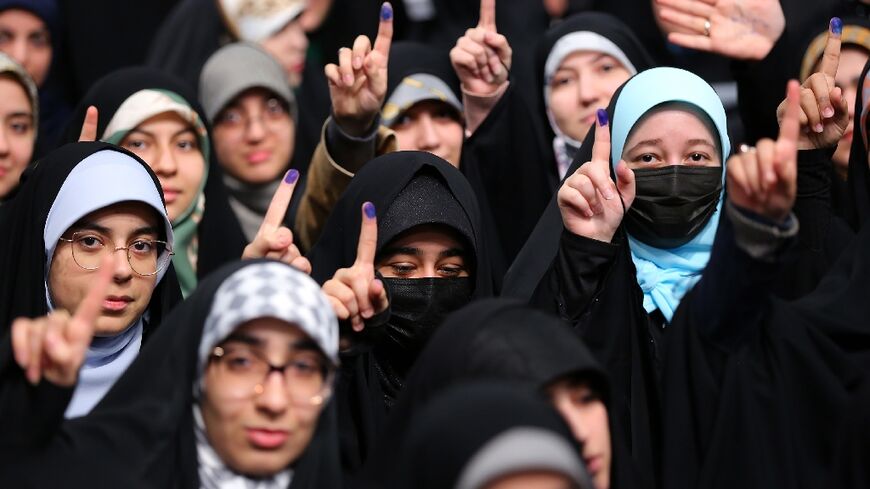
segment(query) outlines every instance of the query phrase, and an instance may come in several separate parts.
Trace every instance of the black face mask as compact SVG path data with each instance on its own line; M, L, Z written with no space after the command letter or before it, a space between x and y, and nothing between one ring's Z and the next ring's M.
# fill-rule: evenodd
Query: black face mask
M634 238L648 245L658 248L667 249L679 247L689 242L702 231L715 211L722 191L722 167L696 167L673 165L664 168L634 170L636 183L636 197L631 207L626 213L623 221L627 231Z
M414 279L384 278L383 280L390 293L390 317L385 326L383 342L388 349L409 359L416 358L434 331L443 321L448 314L468 304L472 296L472 283L469 277L461 278L424 278Z

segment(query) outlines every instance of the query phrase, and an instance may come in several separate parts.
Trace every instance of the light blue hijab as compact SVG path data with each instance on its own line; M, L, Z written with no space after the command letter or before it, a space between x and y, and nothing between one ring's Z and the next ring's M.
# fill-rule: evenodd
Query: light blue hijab
M721 142L722 177L724 186L726 160L731 150L731 145L727 132L726 114L720 99L711 86L697 75L681 69L662 67L644 71L628 81L620 92L615 106L611 130L612 151L611 160L614 169L622 157L624 146L631 130L648 111L664 103L675 102L688 103L707 115L714 124ZM644 308L649 314L658 308L669 323L682 298L698 281L708 261L718 226L723 200L721 196L717 208L705 227L697 236L685 245L671 249L654 248L629 236L631 255L637 271L637 280L644 294Z

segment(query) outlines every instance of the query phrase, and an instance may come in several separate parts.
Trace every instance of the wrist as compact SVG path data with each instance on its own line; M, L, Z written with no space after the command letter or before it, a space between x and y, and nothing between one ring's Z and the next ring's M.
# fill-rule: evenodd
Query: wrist
M335 114L334 119L339 128L346 134L353 137L361 137L371 132L372 127L377 119L377 113L372 114L368 114L362 117L352 117L343 115Z

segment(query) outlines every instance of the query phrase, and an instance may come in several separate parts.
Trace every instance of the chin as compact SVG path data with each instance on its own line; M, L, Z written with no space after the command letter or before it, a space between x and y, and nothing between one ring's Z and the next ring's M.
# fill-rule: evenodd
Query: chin
M263 452L255 450L251 450L239 455L238 460L227 463L231 468L237 472L251 476L258 477L270 477L286 469L296 459L285 450L278 452Z
M102 317L97 321L94 331L96 335L107 336L115 335L120 333L127 329L134 321L126 315L122 317Z

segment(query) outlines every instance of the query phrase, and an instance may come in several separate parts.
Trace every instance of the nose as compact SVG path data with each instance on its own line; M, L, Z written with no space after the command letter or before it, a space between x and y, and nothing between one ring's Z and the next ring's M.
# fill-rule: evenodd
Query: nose
M5 126L0 125L0 157L4 158L9 156L10 151L10 146L8 138L9 134Z
M260 141L265 137L266 129L263 123L262 114L259 113L253 114L248 118L248 123L246 126L246 131L245 135L248 142L256 142Z
M590 73L580 73L577 85L578 87L578 99L583 106L588 106L596 102L599 98L596 80Z
M159 152L156 156L153 169L157 175L170 176L177 174L178 166L175 157L171 147L165 147L167 146L161 148Z
M118 257L116 256L114 260L114 265L113 280L117 283L122 283L131 279L134 272L133 271L127 256L127 251L119 247L114 250L115 253L120 252L122 256Z
M28 54L27 40L21 37L15 39L7 53L11 57L22 66L26 66Z
M290 402L288 388L284 376L281 372L271 372L263 383L261 393L255 397L256 406L261 410L273 415L277 415L281 414L287 410Z
M418 117L417 124L417 145L419 150L432 152L440 146L440 138L435 127L434 121L430 115L425 112Z

